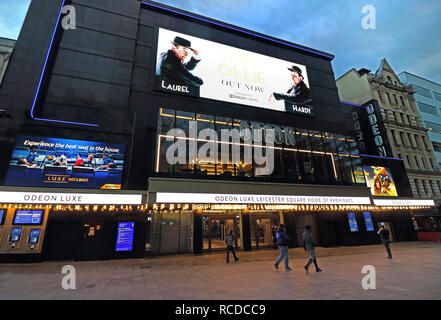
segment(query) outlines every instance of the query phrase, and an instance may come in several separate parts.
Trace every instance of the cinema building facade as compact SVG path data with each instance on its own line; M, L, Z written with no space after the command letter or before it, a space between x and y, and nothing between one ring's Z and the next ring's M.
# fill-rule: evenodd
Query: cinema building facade
M412 199L402 160L377 152L381 126L381 114L373 132L372 113L374 102L361 106L340 103L331 63L334 57L330 54L274 38L152 2L127 1L55 0L48 6L39 1L32 2L0 91L0 103L12 117L1 119L0 199L1 231L0 254L2 261L20 261L58 259L92 260L181 253L198 253L225 249L225 234L233 229L238 249L253 250L274 246L273 229L282 222L287 226L291 247L302 246L300 238L305 224L310 224L320 246L360 245L380 243L376 232L381 222L390 228L394 242L417 240L413 215L431 209L434 201ZM76 29L63 29L61 25L66 16L61 9L66 5L73 5L76 15ZM366 132L364 146L373 144L372 152L359 153L360 135Z

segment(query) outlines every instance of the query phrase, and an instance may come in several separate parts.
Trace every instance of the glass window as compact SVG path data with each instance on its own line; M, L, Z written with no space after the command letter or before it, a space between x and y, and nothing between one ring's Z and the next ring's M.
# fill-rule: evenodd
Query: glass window
M296 139L298 151L298 161L303 182L304 181L311 182L315 180L314 174L314 170L311 149L311 145L310 143L308 130L296 129Z
M336 147L334 135L332 133L324 132L322 135L324 143L324 149L327 154L327 155L332 166L331 177L331 181L334 180L342 180L341 176L341 172L340 163L336 161L335 160L338 155L337 154L337 147Z
M175 122L175 110L163 109L161 107L160 112L158 126L157 149L156 167L155 168L156 172L160 172L167 173L170 175L174 175L173 169L173 165L169 164L166 158L166 152L169 147L175 142L173 141L167 141L166 136L169 131L174 128Z
M427 97L432 98L431 91L425 88L417 86L417 85L412 84L413 89L417 92L416 93Z
M344 182L351 184L356 180L353 176L352 171L351 159L349 155L349 148L347 144L346 140L344 136L340 134L334 134L336 146L338 151L338 155L335 160L335 161L339 163L339 167L342 169L342 178Z
M382 103L383 101L382 96L380 90L378 90L377 93L379 98Z
M215 125L214 116L210 115L201 114L197 114L196 117L197 122L198 140L197 145L198 155L196 161L195 175L199 175L203 176L216 174L216 169L217 153L219 149L218 136L209 136L214 133L214 131L209 131L205 129L209 129L214 130Z
M437 107L425 103L419 102L417 102L418 106L420 111L426 113L436 116L439 116L439 112Z
M417 156L414 156L416 168L420 169L419 168L420 166L418 161Z
M388 100L389 104L392 104L389 92L386 92L386 93Z
M326 155L324 143L321 133L318 131L313 131L309 131L312 151L312 155L314 170L317 182L322 183L328 183L332 180L334 180L332 167L331 156L327 154Z
M358 146L355 140L351 137L346 137L346 139L351 157L351 162L353 173L354 180L352 181L355 183L364 184L366 183L362 167L362 161L360 157L358 156L359 154Z
M195 121L195 113L180 111L176 111L176 128L182 129L185 134L185 138L181 137L175 139L176 143L179 139L182 144L184 144L186 152L186 157L185 164L178 163L174 165L174 173L184 177L187 176L193 176L194 171L196 163L197 154L195 153L197 152L196 148L190 148L190 139L192 140L191 143L196 143L195 137L190 137L190 121ZM178 147L175 151L175 156L178 157ZM193 149L194 154L190 154L190 149Z
M441 101L441 94L437 92L433 91L434 98L439 101Z
M222 130L228 130L231 135L231 131L233 128L233 123L232 118L220 117L215 117L215 129L220 141L221 141L218 152L218 161L216 165L216 174L225 177L230 177L235 176L235 165L233 164L232 153L232 147L233 137L232 135L229 136L228 141L222 141Z
M174 128L175 124L175 112L174 110L166 109L161 108L160 111L159 121L158 130L159 134L166 135L170 129Z

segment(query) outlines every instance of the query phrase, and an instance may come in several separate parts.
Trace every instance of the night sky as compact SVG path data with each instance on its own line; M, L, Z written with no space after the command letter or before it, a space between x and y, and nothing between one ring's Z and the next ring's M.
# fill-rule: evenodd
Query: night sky
M239 1L227 0L163 0L158 2L218 20L330 53L334 55L333 66L336 79L352 68L366 68L375 72L382 58L387 58L395 72L407 71L441 84L441 0L392 0L388 1L374 0L361 1L351 0L328 1L322 0L243 0ZM31 0L0 0L0 37L17 38L29 4ZM376 30L366 30L362 28L361 23L364 16L361 9L366 5L372 5L376 12Z

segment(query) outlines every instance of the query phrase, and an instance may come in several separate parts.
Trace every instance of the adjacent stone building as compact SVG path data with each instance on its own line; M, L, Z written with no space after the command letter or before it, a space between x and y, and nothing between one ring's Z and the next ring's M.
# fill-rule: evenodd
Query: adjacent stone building
M373 73L363 68L359 70L352 69L337 79L337 85L341 99L351 103L362 104L372 99L376 99L380 105L388 136L394 157L403 159L408 176L413 196L419 198L432 198L436 200L439 208L441 197L441 173L431 143L415 102L414 94L415 92L411 86L403 84L397 76L386 59L383 59L377 71Z
M4 38L0 38L0 84L1 84L8 64L13 51L13 49L15 44L15 40Z

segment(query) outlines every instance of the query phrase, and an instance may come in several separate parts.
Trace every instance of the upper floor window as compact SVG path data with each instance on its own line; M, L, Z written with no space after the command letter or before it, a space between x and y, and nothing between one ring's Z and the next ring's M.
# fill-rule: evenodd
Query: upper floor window
M439 101L441 101L441 94L437 92L433 91L434 98Z
M389 104L392 104L391 98L389 92L386 92L386 93L388 100Z
M439 116L439 111L437 107L425 103L419 102L417 102L419 108L421 112L427 113L435 116Z
M413 84L412 86L416 92L416 93L427 97L432 98L432 95L430 90Z
M441 152L441 143L432 141L433 148L435 152Z
M379 98L382 103L383 101L382 96L380 90L377 90L377 93Z
M441 125L439 125L439 124L428 121L424 121L425 124L427 128L431 128L433 133L434 132L440 134L441 134Z
M306 182L322 184L332 184L338 181L343 183L365 183L362 170L358 170L360 159L358 155L357 143L355 139L336 134L282 126L218 116L160 108L158 124L157 149L155 169L158 175L193 178L197 177L223 179L229 180L234 179L268 181L282 180L282 182ZM273 172L264 175L262 169L267 165L262 163L262 159L270 162L273 153ZM267 129L274 129L274 148L267 144L266 135ZM268 153L270 149L274 151Z

